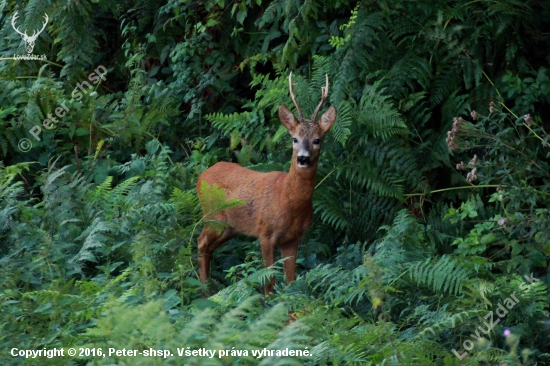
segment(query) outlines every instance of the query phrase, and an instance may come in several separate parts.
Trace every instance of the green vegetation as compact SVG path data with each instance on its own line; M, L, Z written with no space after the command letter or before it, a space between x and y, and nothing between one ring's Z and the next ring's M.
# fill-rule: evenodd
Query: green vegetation
M163 0L107 1L32 0L0 3L2 44L0 59L0 364L48 365L207 365L550 365L549 265L550 251L550 32L550 4L544 1L432 0L361 1ZM296 95L306 115L315 108L326 73L331 81L328 104L336 106L339 118L323 144L314 199L315 220L299 249L297 280L287 287L282 280L282 262L264 270L258 243L253 238L237 237L216 251L212 263L212 280L205 286L198 279L196 240L204 223L195 190L197 175L217 161L234 161L258 171L288 170L292 143L277 117L278 104L291 105L287 77L293 71ZM226 357L96 356L27 359L9 355L12 348L33 350L72 347L136 349L228 350ZM17 60L14 56L26 55L25 44L10 23L16 10L20 30L40 29L46 12L50 22L36 40L33 55L47 55L47 60ZM252 350L307 350L306 356L275 355L256 358ZM212 205L233 205L217 187L206 187ZM265 299L261 294L270 274L279 278L274 294ZM519 301L500 319L497 310L515 295ZM60 108L67 112L47 130L43 120L54 118ZM102 66L107 70L104 79L89 77ZM22 137L33 143L29 152L22 152ZM40 125L39 141L28 132Z

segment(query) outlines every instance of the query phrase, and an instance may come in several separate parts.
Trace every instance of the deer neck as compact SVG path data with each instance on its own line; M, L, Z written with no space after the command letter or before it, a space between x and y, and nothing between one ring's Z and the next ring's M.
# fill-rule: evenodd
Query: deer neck
M293 156L293 158L289 172L286 177L285 185L285 192L289 192L292 197L292 201L296 203L311 203L315 187L316 181L317 162L314 163L306 168L300 168L297 164L296 157Z

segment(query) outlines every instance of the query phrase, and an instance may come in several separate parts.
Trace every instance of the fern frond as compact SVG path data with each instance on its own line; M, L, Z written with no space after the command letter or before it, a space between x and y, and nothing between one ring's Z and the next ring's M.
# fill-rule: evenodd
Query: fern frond
M408 134L408 129L401 115L391 101L389 96L384 95L385 89L378 89L382 81L378 81L371 85L366 85L363 91L363 94L359 103L359 110L357 115L358 121L365 129L366 134L385 139L396 134Z
M418 284L421 284L432 288L433 292L446 292L457 295L462 292L463 281L468 278L468 271L460 266L452 257L444 255L436 261L429 260L422 262L418 262L410 266L410 278Z

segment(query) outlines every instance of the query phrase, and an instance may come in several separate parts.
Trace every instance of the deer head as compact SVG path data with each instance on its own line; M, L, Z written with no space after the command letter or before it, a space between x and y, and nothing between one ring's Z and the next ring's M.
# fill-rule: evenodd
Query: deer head
M293 113L284 105L280 105L278 111L281 122L290 133L293 140L293 161L295 160L299 168L316 167L320 151L322 141L335 122L336 116L336 109L332 106L316 121L317 115L328 95L328 75L326 75L326 86L321 88L321 100L312 115L311 119L304 119L302 111L297 101L293 92L292 73L290 73L289 80L289 84L290 94L293 102L296 107L299 119L296 119Z
M35 30L31 36L27 35L27 29L23 32L19 31L15 25L15 22L18 16L18 11L16 11L13 16L12 18L12 22L11 23L14 30L23 37L23 39L26 45L26 50L28 54L32 53L34 48L35 42L40 33L44 30L47 24L49 19L47 14L44 15L45 20L41 29L38 31Z

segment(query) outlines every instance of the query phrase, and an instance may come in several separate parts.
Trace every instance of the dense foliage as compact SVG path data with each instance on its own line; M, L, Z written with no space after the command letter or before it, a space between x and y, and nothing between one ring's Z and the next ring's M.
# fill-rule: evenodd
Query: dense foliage
M542 1L339 1L164 0L106 1L33 0L1 3L0 103L0 364L115 364L504 365L550 365L549 265L550 251L550 32L550 3ZM296 96L307 115L317 104L326 73L330 80L329 104L338 109L337 123L323 144L314 199L315 221L299 248L297 281L283 286L281 260L271 269L263 269L258 242L248 237L235 238L215 252L210 284L198 282L196 240L204 221L194 192L198 174L218 161L234 161L258 171L288 170L292 145L275 112L279 104L291 105L286 77L293 70ZM9 355L11 349L49 349L58 347L95 347L124 349L171 349L248 350L248 354L211 358L95 356L26 359ZM36 40L33 55L45 55L48 60L21 60L26 44L11 25L15 11L20 30L40 29L46 12L50 22ZM251 350L280 349L308 350L311 356L253 356ZM279 278L275 293L266 299L260 294L270 274ZM216 205L226 205L224 192L210 186L208 195ZM43 123L61 108L67 112L49 130Z

